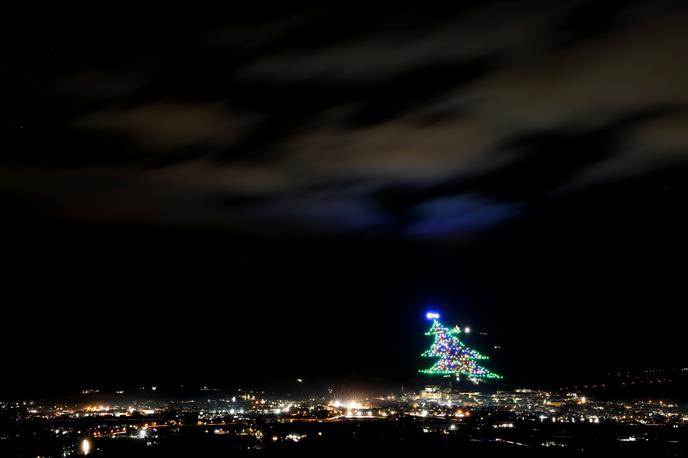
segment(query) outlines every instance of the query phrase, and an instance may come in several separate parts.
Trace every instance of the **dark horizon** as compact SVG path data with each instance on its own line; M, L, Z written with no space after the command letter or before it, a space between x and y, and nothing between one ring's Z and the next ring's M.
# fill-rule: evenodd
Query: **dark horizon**
M4 325L0 342L5 356L0 398L84 387L148 384L280 387L298 378L343 385L397 386L434 381L417 373L428 362L419 356L428 344L426 310L439 310L447 324L472 327L466 343L491 356L490 365L510 385L559 386L592 380L614 370L687 367L680 309L687 303L688 103L686 5L679 2L527 2L517 6L498 2L467 2L439 9L305 9L217 8L83 9L79 15L61 7L41 15L17 10L3 33L7 54L0 66L3 105L0 109L0 191Z

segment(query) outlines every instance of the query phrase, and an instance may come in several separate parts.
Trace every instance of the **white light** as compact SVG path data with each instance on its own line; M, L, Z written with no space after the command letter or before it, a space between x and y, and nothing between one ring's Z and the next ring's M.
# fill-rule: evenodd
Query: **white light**
M306 437L306 435L302 435L291 433L293 434L288 434L286 437L286 439L291 440L294 442L299 442L301 439Z
M81 450L84 455L88 455L90 453L91 449L91 444L89 440L87 439L83 439L83 440L81 443Z
M350 409L360 409L364 406L361 403L355 400L351 400L347 403L347 407Z
M304 382L303 381L303 379L297 378L296 380L300 383Z
M626 442L633 442L637 441L637 438L634 436L630 436L626 438L622 438L618 439L619 441Z
M469 333L471 332L470 327L465 327L464 330L465 333Z
M426 314L426 318L430 320L431 319L439 319L440 317L439 313L433 312L429 312Z
M138 434L139 438L145 438L147 433L145 429L141 429Z

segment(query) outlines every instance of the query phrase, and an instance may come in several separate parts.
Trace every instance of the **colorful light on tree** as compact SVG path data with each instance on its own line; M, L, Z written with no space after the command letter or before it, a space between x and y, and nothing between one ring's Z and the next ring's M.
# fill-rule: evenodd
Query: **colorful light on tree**
M501 379L501 376L479 365L476 361L489 359L489 358L472 349L468 348L459 338L461 330L458 326L450 329L442 325L437 314L427 317L433 319L432 326L426 334L434 336L433 345L421 355L427 357L438 358L432 367L419 372L430 375L455 375L458 380L462 375L469 380L476 382L486 379Z

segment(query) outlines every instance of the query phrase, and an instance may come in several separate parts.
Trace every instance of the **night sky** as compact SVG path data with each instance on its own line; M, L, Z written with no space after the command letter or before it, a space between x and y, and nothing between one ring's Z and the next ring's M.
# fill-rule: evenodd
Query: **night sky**
M465 342L492 356L489 366L514 384L553 384L590 379L619 368L686 366L684 309L688 298L688 8L683 1L460 2L447 9L338 8L297 10L280 7L208 8L159 2L147 9L91 4L87 7L16 10L3 15L0 73L0 185L2 276L2 393L58 391L95 384L193 384L283 386L298 377L317 383L396 386L426 382L416 372L430 363L418 356L427 344L425 310L439 310L447 324L468 325L474 330Z

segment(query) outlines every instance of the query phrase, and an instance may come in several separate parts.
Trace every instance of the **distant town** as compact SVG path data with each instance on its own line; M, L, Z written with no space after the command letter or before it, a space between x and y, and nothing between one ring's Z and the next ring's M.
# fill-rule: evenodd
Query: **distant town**
M339 444L350 447L376 448L376 437L383 436L388 447L401 446L406 439L413 438L413 447L442 444L450 449L477 448L515 450L564 450L580 452L610 450L679 454L687 452L688 405L666 399L605 400L587 394L585 390L557 391L524 388L486 391L480 384L469 390L444 384L434 384L410 391L363 397L329 395L301 398L272 395L260 390L223 390L204 387L193 397L165 399L157 386L142 387L133 393L119 390L107 394L96 388L86 389L68 401L13 400L0 402L0 452L23 456L60 456L91 455L100 456L151 451L167 454L193 453L192 447L222 451L278 450L295 447L308 451Z

